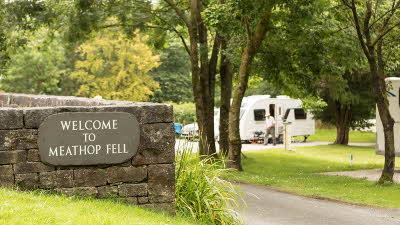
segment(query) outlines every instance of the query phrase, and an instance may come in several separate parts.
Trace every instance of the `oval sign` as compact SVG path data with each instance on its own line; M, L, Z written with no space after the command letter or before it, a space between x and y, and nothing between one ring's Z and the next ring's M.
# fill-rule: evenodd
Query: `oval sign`
M60 165L64 166L73 165L91 165L114 164L122 163L132 158L137 151L140 139L139 124L137 120L132 114L121 112L69 112L51 115L40 125L39 130L38 144L41 161L53 165Z

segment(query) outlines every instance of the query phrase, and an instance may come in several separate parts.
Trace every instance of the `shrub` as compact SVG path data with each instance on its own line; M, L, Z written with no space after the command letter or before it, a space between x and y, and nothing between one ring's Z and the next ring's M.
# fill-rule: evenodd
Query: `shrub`
M205 224L225 225L236 224L241 224L238 215L234 209L238 207L238 194L232 184L219 178L225 171L221 165L222 161L209 157L201 159L192 153L189 148L183 148L177 153L176 168L176 198L177 212L184 216L188 216L196 219L196 220Z
M172 104L174 108L174 121L183 124L188 124L192 123L196 121L196 114L195 107L194 103L183 103L181 104Z
M88 40L78 48L79 59L75 63L75 68L70 77L79 84L79 88L76 94L80 96L89 97L101 96L106 99L137 101L148 101L155 91L159 88L159 84L149 75L151 70L155 68L159 65L159 56L153 53L152 49L147 43L148 37L136 30L133 37L128 37L120 30L115 28L101 30L95 34L92 39Z

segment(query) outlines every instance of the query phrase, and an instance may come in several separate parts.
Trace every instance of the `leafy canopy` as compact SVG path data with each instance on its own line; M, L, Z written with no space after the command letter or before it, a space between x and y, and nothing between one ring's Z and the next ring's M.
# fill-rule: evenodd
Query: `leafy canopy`
M79 89L76 94L80 96L92 97L97 96L101 96L107 99L113 99L137 101L147 101L156 89L160 88L158 83L149 76L149 71L159 66L159 56L154 54L150 48L146 43L147 37L136 31L132 38L127 38L123 33L118 30L103 30L90 39L79 47L78 53L80 54L81 59L76 61L75 66L75 70L71 75L72 78L77 80L80 85Z
M0 89L7 92L12 92L38 94L56 94L60 92L60 81L65 72L65 53L61 43L59 34L56 32L52 33L46 28L42 28L35 32L28 32L29 42L24 46L17 47L7 63L7 68L3 74L0 84Z
M193 102L192 86L191 82L190 69L190 63L188 59L187 54L183 48L175 45L172 45L160 51L161 59L161 65L157 68L152 71L151 75L160 85L160 89L155 92L151 100L157 102L173 102L177 103L188 102Z

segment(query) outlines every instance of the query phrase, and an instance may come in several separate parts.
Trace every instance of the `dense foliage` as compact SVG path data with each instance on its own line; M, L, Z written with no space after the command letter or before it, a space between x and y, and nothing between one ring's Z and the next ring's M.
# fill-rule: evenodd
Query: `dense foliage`
M94 38L81 45L78 51L81 59L75 62L75 71L71 73L71 77L79 82L79 89L76 95L90 97L101 96L107 99L113 99L137 101L147 101L152 94L160 86L148 75L149 71L159 65L159 56L154 54L146 43L147 37L136 32L132 38L127 38L117 30L99 32Z
M50 0L42 1L23 0L19 1L6 1L0 0L0 73L1 77L0 86L3 91L48 94L93 96L102 94L104 98L117 98L121 99L183 102L192 101L190 74L187 60L182 46L166 46L166 42L176 42L175 37L167 33L146 29L145 25L151 17L149 11L151 3L145 0L109 2L85 1L80 0L72 1L63 0L55 2ZM123 54L116 52L115 58L133 60L133 58L154 61L153 57L148 57L144 53L149 51L162 57L152 66L144 68L145 62L140 67L141 72L135 71L136 76L141 76L145 73L152 76L143 76L144 80L131 84L131 88L135 87L133 93L123 92L117 82L100 85L100 81L88 83L93 77L82 79L84 69L79 61L87 60L83 54L83 48L100 39L96 35L110 36L117 31L116 37L134 42L140 40L141 45L134 46L143 50L142 54L137 50ZM128 76L122 75L121 70L115 69L106 76L117 77L121 81L130 82ZM181 83L172 91L174 81ZM109 43L108 48L117 42L113 39L114 43ZM159 69L153 70L161 64ZM150 35L151 39L146 37Z
M27 44L15 48L7 63L7 68L3 74L0 84L0 89L9 92L15 92L37 94L57 94L61 92L61 80L66 74L65 50L61 42L59 33L55 32L53 33L44 27L34 32L28 32L27 37L28 35L29 40ZM15 38L19 38L21 34L17 32L14 32Z
M173 102L177 103L188 102L192 102L193 100L190 72L190 64L187 55L184 50L180 47L174 44L162 49L161 53L160 58L161 65L153 70L150 75L160 84L160 89L156 90L151 100L157 102Z

